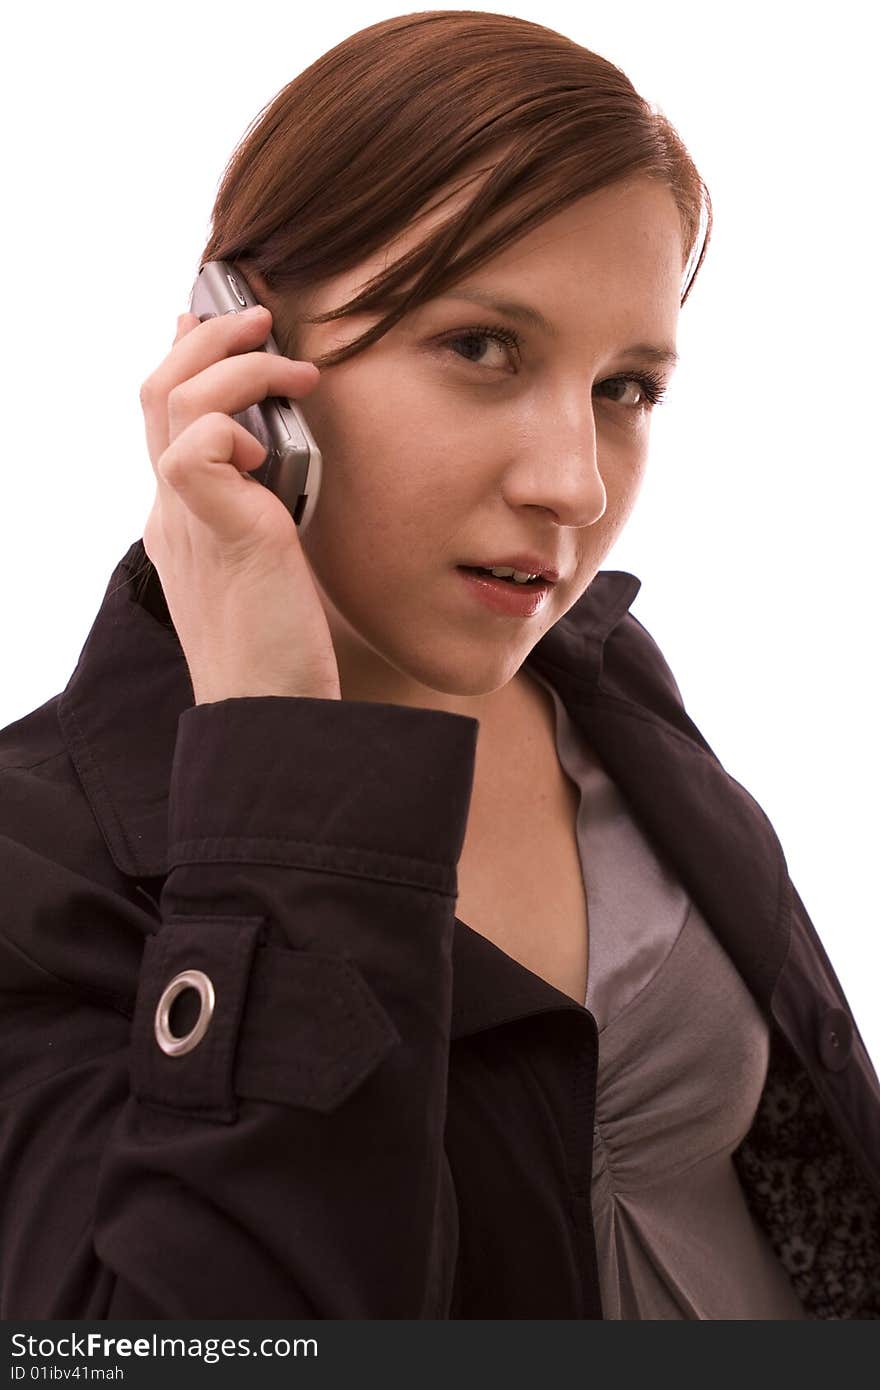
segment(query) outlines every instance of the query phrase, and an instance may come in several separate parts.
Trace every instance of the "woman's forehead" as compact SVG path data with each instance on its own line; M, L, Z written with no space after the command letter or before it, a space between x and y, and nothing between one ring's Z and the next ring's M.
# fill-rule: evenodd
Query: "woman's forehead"
M472 272L483 280L500 274L540 252L545 266L564 254L565 238L575 237L579 256L593 252L598 259L621 248L621 234L631 234L636 243L651 237L659 250L671 247L681 269L685 261L681 217L670 188L658 180L642 175L623 179L582 197L551 214L491 256ZM460 214L477 193L476 178L486 179L491 172L483 160L478 169L459 175L441 190L411 220L401 232L358 264L328 281L321 288L318 312L350 300L375 278L428 239L439 226ZM480 225L472 240L484 240L494 225L510 217L511 205L507 204Z

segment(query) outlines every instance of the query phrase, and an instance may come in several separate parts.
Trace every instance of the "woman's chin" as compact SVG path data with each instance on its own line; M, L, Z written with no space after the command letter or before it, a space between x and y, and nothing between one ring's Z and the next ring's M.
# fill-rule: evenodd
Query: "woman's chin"
M444 696L476 700L488 696L505 687L520 669L522 661L511 656L510 652L493 654L485 647L477 653L466 648L443 659L434 654L431 659L411 659L395 663L398 670L429 691Z
M528 646L482 632L450 629L449 621L432 623L424 610L415 617L410 610L393 613L387 603L376 602L363 613L363 603L349 603L339 594L336 603L318 581L340 667L343 698L375 699L438 707L444 699L479 700L505 687L516 674L528 654Z

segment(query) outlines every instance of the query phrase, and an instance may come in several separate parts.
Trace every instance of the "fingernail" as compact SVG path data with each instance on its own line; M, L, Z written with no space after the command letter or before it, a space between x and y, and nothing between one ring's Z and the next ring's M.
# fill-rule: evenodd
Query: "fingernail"
M261 305L255 305L244 311L244 316L247 317L256 318L267 313L267 309Z

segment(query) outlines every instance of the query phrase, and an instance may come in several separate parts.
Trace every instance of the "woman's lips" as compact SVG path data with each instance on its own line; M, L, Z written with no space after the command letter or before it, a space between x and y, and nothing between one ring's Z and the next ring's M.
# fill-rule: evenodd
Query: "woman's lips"
M521 585L509 580L500 579L463 566L457 566L457 571L465 582L471 596L491 611L504 615L518 617L531 617L541 609L552 586L549 582L541 580Z

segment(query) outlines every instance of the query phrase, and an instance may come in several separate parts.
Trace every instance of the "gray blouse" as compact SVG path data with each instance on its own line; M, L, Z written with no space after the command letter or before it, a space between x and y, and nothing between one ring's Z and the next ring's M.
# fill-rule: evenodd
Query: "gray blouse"
M807 1316L778 1258L748 1208L730 1157L750 1126L764 1085L769 1055L768 1026L751 994L695 904L640 831L616 787L592 753L554 689L531 668L529 673L552 693L556 712L556 739L559 762L580 792L577 833L589 915L589 958L585 1005L596 1018L600 1042L593 1150L592 1202L603 1314L605 1319L802 1319Z

